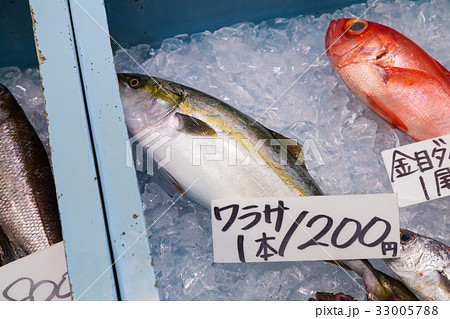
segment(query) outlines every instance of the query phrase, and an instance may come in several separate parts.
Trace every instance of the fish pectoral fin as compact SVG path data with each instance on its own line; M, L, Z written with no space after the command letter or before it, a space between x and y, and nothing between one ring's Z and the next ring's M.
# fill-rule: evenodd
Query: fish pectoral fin
M367 92L368 103L376 113L393 127L407 133L408 129L402 120L391 110L386 105L390 103L398 103L406 105L418 105L418 96L447 96L446 89L438 79L424 72L419 70L397 67L382 67L382 76L384 83L384 88L394 100L387 103L382 96L375 95ZM414 94L409 93L414 91Z
M438 80L434 77L422 71L418 70L399 67L383 67L384 74L385 74L383 78L386 84L396 84L398 83L404 86L420 86L427 83L432 82L438 83Z
M179 126L178 131L191 135L196 136L217 136L217 132L210 126L206 123L199 119L188 115L176 112L179 122Z
M266 128L280 143L282 145L287 149L288 153L289 153L296 159L297 163L301 163L302 166L306 169L306 168L304 160L304 155L303 146L296 141L286 137L283 135L270 129Z
M160 169L163 171L162 175L166 180L171 188L175 191L180 193L183 194L186 192L185 190L174 177L163 168Z
M396 67L385 67L384 70L386 76L385 81L387 87L391 87L394 92L400 92L406 89L413 90L418 94L429 94L427 93L435 94L439 93L448 96L449 92L447 87L438 79L431 75L419 70ZM446 71L444 72L448 77L450 72L441 66Z

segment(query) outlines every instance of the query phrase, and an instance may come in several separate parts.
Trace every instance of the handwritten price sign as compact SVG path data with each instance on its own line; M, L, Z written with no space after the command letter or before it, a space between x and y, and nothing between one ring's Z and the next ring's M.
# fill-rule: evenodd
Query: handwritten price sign
M369 195L330 196L220 200L212 200L212 220L214 259L216 263L250 262L354 259L377 258L392 258L398 256L399 238L399 221L397 197L395 194L377 194Z
M48 248L8 264L0 268L0 300L17 301L15 300L28 301L71 300L70 287L63 243L61 242Z
M395 193L399 195L399 206L403 207L450 195L450 135L445 136L411 144L382 152L382 156L389 175L391 184Z

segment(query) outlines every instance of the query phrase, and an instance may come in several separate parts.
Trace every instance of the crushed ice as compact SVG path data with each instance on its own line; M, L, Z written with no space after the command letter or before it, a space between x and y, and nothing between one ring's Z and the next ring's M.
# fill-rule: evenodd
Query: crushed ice
M359 17L367 8L368 4L357 4L331 14L325 14L319 17L303 16L291 19L276 19L259 24L245 23L223 28L214 32L207 31L190 36L184 35L165 40L158 51L142 44L127 50L148 73L187 85L208 93L238 108L271 128L300 141L311 139L318 148L324 165L312 156L307 165L311 173L324 191L329 194L351 194L392 192L379 151L412 142L407 136L392 129L357 100L334 71L324 54L324 36L330 20L345 17ZM186 198L180 198L175 205L163 214L174 200L151 177L139 174L145 213L148 225L159 219L150 230L150 241L161 298L167 300L306 300L317 291L337 292L342 291L360 300L365 299L361 280L354 274L345 272L338 267L321 262L258 264L213 264L210 211ZM446 67L450 68L450 12L447 0L415 1L398 0L394 1L378 1L362 18L387 25L408 36ZM38 69L21 70L16 67L0 68L0 80L15 96L49 152L48 133ZM448 244L450 199L441 199L399 210L401 226L433 237ZM144 72L122 51L118 51L115 59L117 72ZM374 265L381 270L390 273L382 261L374 261Z
M306 164L323 190L329 194L351 194L392 192L380 155L380 151L412 142L407 136L391 128L355 98L333 69L324 53L324 38L330 20L347 17L359 17L387 25L409 37L445 66L450 68L450 12L447 0L415 1L377 1L362 17L361 15L374 1L364 4L357 4L331 14L325 14L319 17L301 16L291 19L280 18L258 24L242 23L213 32L208 31L190 36L181 35L164 41L160 49L155 50L144 44L126 50L141 66L136 65L121 49L116 54L115 59L117 71L143 73L143 68L150 74L187 85L210 94L238 108L267 126L301 142L311 138L317 146L324 164L312 157ZM365 299L361 281L354 273L347 274L337 267L320 262L261 264L213 264L210 211L186 198L182 198L150 228L150 240L161 298L167 300L306 300L317 291L336 292L342 291L361 300ZM433 237L448 244L450 199L446 198L401 209L401 226ZM140 178L146 218L149 226L171 205L173 199L146 175ZM373 261L376 267L392 275L382 261Z
M23 70L15 66L6 67L0 68L0 83L8 88L24 111L28 119L31 123L43 143L48 155L50 156L49 136L44 102L42 90L40 74L38 68L30 68Z

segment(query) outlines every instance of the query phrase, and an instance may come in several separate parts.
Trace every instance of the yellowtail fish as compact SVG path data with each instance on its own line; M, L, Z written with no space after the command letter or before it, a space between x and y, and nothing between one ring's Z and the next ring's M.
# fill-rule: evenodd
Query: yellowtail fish
M283 196L301 196L322 195L321 191L303 164L301 145L268 128L227 104L211 96L191 88L165 80L136 74L119 74L120 91L125 113L127 126L131 135L136 136L145 133L145 137L153 133L167 137L172 157L163 167L183 190L187 190L187 194L209 208L211 199L224 198ZM147 145L156 162L160 163L167 157L166 148L157 146L156 139ZM223 154L224 160L205 160L204 155L217 146L222 149L216 154ZM196 163L197 157L202 163ZM201 182L193 183L200 178Z
M128 129L132 140L136 140L151 153L158 164L164 162L163 169L175 188L207 207L211 205L212 199L304 196L318 196L324 194L308 172L303 160L303 151L301 145L268 128L231 106L211 96L194 89L162 79L138 74L118 74L119 87ZM359 265L351 261L347 266L352 269L360 270ZM380 298L395 298L384 291ZM206 156L214 153L213 160L204 160ZM374 268L368 268L366 260L364 274ZM367 293L375 295L381 293L375 290ZM161 147L163 140L167 147ZM170 157L166 150L170 147Z

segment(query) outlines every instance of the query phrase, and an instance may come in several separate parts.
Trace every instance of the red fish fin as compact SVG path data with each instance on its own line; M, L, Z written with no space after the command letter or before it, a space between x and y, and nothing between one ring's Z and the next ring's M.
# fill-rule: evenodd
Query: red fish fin
M389 91L393 99L391 103L413 106L412 108L422 108L422 103L432 102L433 100L440 101L445 101L448 97L448 89L442 81L420 70L396 67L384 67L385 79L385 89ZM416 141L424 139L423 135L415 137L415 132L410 132L406 125L397 117L398 113L394 114L390 111L376 97L368 95L371 101L371 105L379 109L379 115L389 123L406 133ZM423 97L422 101L416 97ZM416 117L421 115L416 113ZM409 116L404 113L403 116Z
M381 116L393 129L397 128L405 132L409 131L408 130L408 129L404 123L390 110L381 102L374 96L370 94L368 94L369 102L374 110L377 110L377 113L383 115Z
M424 72L419 70L397 67L384 67L385 75L386 73L385 81L387 84L392 83L398 83L404 85L410 86L421 85L428 83L432 83L440 85L436 79L436 78ZM441 65L436 61L446 74L450 73Z

